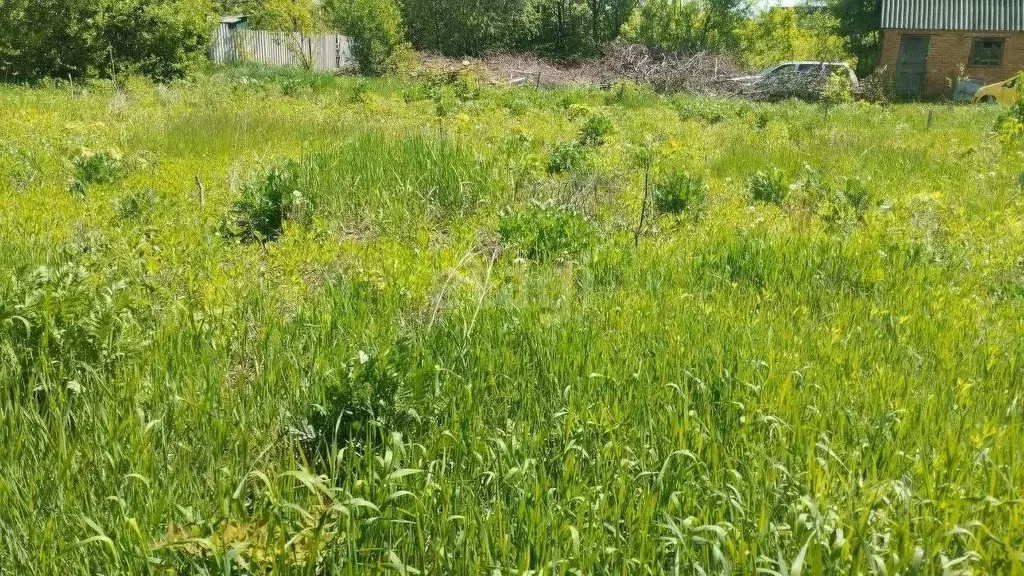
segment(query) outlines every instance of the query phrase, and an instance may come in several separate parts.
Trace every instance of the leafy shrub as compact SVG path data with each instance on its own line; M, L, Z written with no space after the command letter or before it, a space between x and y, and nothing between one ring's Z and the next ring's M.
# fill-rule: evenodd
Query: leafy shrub
M125 166L121 152L113 148L98 150L93 150L83 147L72 159L72 163L75 173L75 177L71 188L82 193L89 184L109 184L118 180L124 174Z
M432 95L428 89L428 84L424 82L417 82L412 85L402 90L401 93L403 100L406 104L411 104L422 101L431 99Z
M479 99L484 91L478 74L471 69L467 68L462 68L450 76L450 83L453 87L457 98L463 102L475 101Z
M234 204L228 232L246 242L255 241L265 242L277 239L283 232L283 225L286 220L303 221L308 220L312 211L309 202L300 190L301 166L295 160L288 160L282 164L271 168L263 178L255 182L249 182L243 188L242 197Z
M501 214L498 231L503 243L528 259L541 262L556 257L575 257L589 249L595 239L595 232L591 222L578 213L550 202L546 203L533 202L523 210L515 211L506 211Z
M787 206L795 210L802 210L811 215L816 216L825 223L830 230L835 230L851 222L854 218L855 210L851 204L844 195L843 190L835 188L820 174L809 165L805 165L803 177L792 186L787 199Z
M120 295L126 286L122 281L97 288L90 283L87 271L80 265L69 263L54 267L41 267L22 277L15 277L6 290L0 289L0 376L21 384L19 388L9 389L9 393L46 393L64 389L79 392L93 379L109 373L119 361L139 350L147 342L142 338L136 316Z
M137 220L143 217L148 210L157 203L157 197L152 188L145 188L145 189L134 191L116 200L115 209L118 217L123 220Z
M409 46L404 40L404 31L401 13L395 0L328 0L322 5L326 15L339 30L353 39L353 53L361 71L365 74L376 75L398 71L408 64L413 55Z
M770 172L758 171L752 176L748 182L748 190L751 196L754 201L781 204L785 199L789 191L789 187L785 180L785 175L778 168L773 168Z
M548 163L547 170L549 174L558 174L577 171L587 165L590 159L588 149L576 142L563 142L556 145L551 154Z
M864 214L869 210L874 202L874 198L871 189L861 180L857 178L848 178L842 190L842 195L859 217L863 218Z
M658 212L662 214L680 214L687 211L695 216L702 214L707 207L709 195L708 186L703 177L699 175L692 175L684 170L671 172L657 179L653 186L653 194L655 206Z
M305 426L298 430L301 443L307 454L327 454L327 448L352 444L376 443L387 438L392 431L400 431L412 426L415 416L403 408L401 400L406 378L411 369L409 345L407 341L401 339L394 350L378 354L359 351L357 355L345 362L341 370L333 372L330 381L319 391L319 396L305 415Z
M799 210L819 218L832 230L849 226L863 220L873 203L873 196L871 190L864 182L857 178L847 178L841 186L837 186L828 178L814 169L809 165L805 165L799 180L791 186L786 201L787 208Z
M853 101L853 85L849 75L844 71L838 70L828 77L822 90L820 96L820 101L823 107L828 110L835 106Z
M584 146L590 146L594 147L603 145L607 136L612 132L613 128L611 120L607 117L603 115L596 115L590 117L581 128L579 136L579 143Z
M997 123L997 130L1001 141L1007 146L1013 146L1024 141L1024 82L1018 86L1018 97L1016 101L999 119Z

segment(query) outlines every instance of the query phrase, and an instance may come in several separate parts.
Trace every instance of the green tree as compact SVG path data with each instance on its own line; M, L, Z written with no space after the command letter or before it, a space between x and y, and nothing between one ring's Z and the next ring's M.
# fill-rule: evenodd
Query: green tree
M323 6L327 19L342 33L351 37L354 43L353 51L361 71L366 74L382 74L396 70L411 56L409 47L405 41L402 15L395 0L326 0Z
M648 0L637 7L623 29L624 37L632 41L667 50L676 50L684 52L696 52L704 50L735 52L739 46L738 33L750 10L751 2L747 0Z
M830 0L829 8L837 21L837 31L844 40L847 50L857 58L857 74L865 78L877 67L881 45L881 22L882 0Z
M835 33L836 21L830 14L823 12L802 14L791 8L776 7L760 13L744 22L738 32L743 60L746 65L759 68L785 60L812 60L835 61L849 59L843 40Z
M82 78L96 66L95 42L98 30L90 23L98 16L99 6L91 0L3 0L3 8L0 12L0 78L7 80L33 79L41 77Z
M537 31L537 14L534 0L405 0L401 5L410 41L419 49L432 50L451 55L479 54L492 49L507 50L528 49Z
M590 40L589 26L590 10L586 0L544 0L538 3L540 22L538 32L534 42L539 51L545 54L562 58L567 58L593 52L593 44Z
M214 5L208 0L2 0L4 9L0 11L0 78L14 80L46 77L79 78L121 71L139 72L161 80L185 75L203 61L213 26Z
M599 51L602 45L619 37L622 28L638 4L637 0L543 0L538 3L538 11L540 15L540 25L535 43L542 52L561 57L573 57L593 54Z
M253 28L266 30L299 32L307 34L314 32L322 27L322 16L319 3L312 0L219 0L219 10L221 14L243 14L249 17L249 21Z
M490 50L528 50L558 57L574 57L593 54L604 44L617 38L621 28L637 4L637 0L405 0L401 5L410 40L417 48L438 51L449 55L480 54Z
M106 60L105 48L118 72L140 73L149 77L161 80L186 76L206 62L211 32L215 24L213 5L207 0L106 0L99 22L98 47L100 61Z

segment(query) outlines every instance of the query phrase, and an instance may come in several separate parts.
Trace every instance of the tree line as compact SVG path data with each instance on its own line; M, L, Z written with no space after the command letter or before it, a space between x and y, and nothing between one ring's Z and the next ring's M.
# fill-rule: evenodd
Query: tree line
M117 75L118 71L168 79L187 75L203 64L210 36L221 14L247 14L254 28L310 33L328 29L351 35L356 41L356 55L365 73L381 73L398 67L414 48L455 56L478 55L491 51L527 51L558 59L579 59L597 56L608 43L616 41L640 43L661 49L689 53L708 51L732 55L752 67L785 58L857 59L860 73L869 72L877 59L881 0L830 0L827 10L754 9L752 0L0 0L0 80L15 81L45 77L76 78Z

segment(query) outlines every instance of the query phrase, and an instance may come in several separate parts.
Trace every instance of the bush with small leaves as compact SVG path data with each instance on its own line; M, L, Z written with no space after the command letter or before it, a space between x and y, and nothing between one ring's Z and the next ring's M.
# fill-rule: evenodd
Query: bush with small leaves
M151 187L139 190L133 191L118 199L115 204L115 209L118 217L122 220L140 220L157 202L157 196Z
M653 196L656 209L661 214L677 215L686 212L698 218L706 209L709 197L708 185L702 176L694 174L681 170L675 170L663 175L655 180L653 187Z
M288 220L303 222L308 221L312 214L312 207L308 199L301 191L301 165L292 159L279 165L272 167L262 179L248 183L243 187L242 196L234 205L227 223L228 233L246 242L256 241L264 242L276 240L283 232L284 222Z
M340 31L352 39L352 51L361 73L375 75L398 71L409 66L415 58L411 48L404 38L404 27L399 3L394 0L326 0L322 4L322 10L328 21Z
M842 190L842 195L854 210L858 217L863 219L864 215L871 207L874 202L872 191L860 178L848 178Z
M550 156L547 167L548 174L559 174L579 171L589 163L590 159L588 149L576 142L563 142L556 145Z
M848 103L853 101L853 91L854 87L848 74L843 71L837 71L828 77L822 90L820 96L820 103L827 112L839 105Z
M122 155L119 150L112 148L97 150L82 148L72 159L72 163L75 173L75 178L72 182L72 189L82 193L90 184L109 184L118 180L125 173L125 166Z
M21 385L7 387L7 393L19 395L31 391L40 399L64 389L79 393L91 383L108 376L120 360L134 354L148 343L142 335L139 317L122 294L128 285L122 281L96 285L85 266L70 262L52 267L41 267L27 274L13 278L9 285L0 286L0 374L10 379L9 383Z
M603 145L607 136L613 131L613 125L610 119L603 115L594 115L589 118L581 128L578 141L581 145L586 146L597 147Z
M786 181L785 175L777 168L773 168L770 172L760 171L756 172L748 181L748 190L753 201L758 202L765 202L777 204L782 204L788 194L789 186Z
M483 93L483 85L478 74L470 69L464 68L449 76L449 80L454 90L456 97L462 102L467 102L479 100Z
M861 80L855 91L857 97L865 101L881 105L888 105L896 99L897 95L895 75L891 70L886 67L882 67L866 78Z
M415 423L416 415L403 408L402 398L406 387L405 380L412 367L410 361L410 343L400 338L393 349L379 352L366 352L361 350L332 373L320 391L319 397L306 413L304 426L294 430L307 455L324 457L335 447L372 445L384 440L393 432L406 430Z
M1001 115L997 123L997 130L1000 139L1006 147L1011 148L1023 142L1024 142L1024 82L1018 81L1018 97L1016 101L1005 113ZM1022 176L1022 182L1024 182L1024 176Z
M503 244L521 256L531 260L541 262L554 258L575 258L590 248L595 238L595 231L592 223L585 217L570 209L556 205L551 202L533 202L524 209L515 211L507 210L501 213L498 232Z

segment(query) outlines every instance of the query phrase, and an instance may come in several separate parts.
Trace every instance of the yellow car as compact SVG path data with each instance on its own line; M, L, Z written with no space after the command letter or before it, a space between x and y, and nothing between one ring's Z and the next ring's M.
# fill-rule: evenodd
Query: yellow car
M975 102L992 104L996 103L1009 104L1016 102L1021 93L1018 88L1024 75L1019 75L1009 80L982 87L976 93L974 97Z

